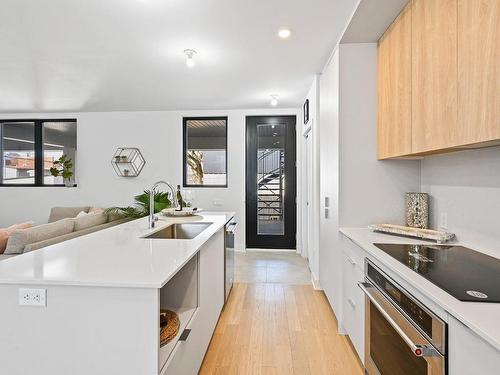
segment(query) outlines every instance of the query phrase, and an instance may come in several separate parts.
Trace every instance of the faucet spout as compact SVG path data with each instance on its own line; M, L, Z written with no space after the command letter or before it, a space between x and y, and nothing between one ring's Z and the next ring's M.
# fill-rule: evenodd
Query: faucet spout
M166 185L170 190L172 195L171 197L174 208L177 208L178 204L175 190L173 186L169 183L165 181L162 180L155 183L154 183L149 192L149 206L150 204L149 211L149 228L151 229L155 227L155 222L157 219L156 215L155 217L154 206L154 197L155 191L158 186L162 184Z

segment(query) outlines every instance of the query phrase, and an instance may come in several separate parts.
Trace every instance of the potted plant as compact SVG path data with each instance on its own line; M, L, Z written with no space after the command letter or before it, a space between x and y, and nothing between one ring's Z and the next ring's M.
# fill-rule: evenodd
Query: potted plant
M135 205L126 207L112 207L107 209L106 213L126 217L134 219L144 217L149 215L150 205L149 203L150 191L146 189L143 193L138 195L134 197ZM154 191L154 212L157 213L171 206L171 202L169 193L158 191Z
M73 185L72 178L74 174L73 171L73 160L66 155L62 155L59 159L54 161L53 165L50 169L51 175L55 177L62 177L66 187L72 187Z

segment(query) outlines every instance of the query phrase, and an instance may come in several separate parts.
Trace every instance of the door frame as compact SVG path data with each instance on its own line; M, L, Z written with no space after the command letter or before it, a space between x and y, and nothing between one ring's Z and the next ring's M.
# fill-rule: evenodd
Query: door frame
M297 156L296 133L297 115L270 115L268 116L246 116L245 166L245 207L246 229L246 248L252 248L281 249L296 249L297 217ZM257 161L256 157L249 157L250 150L256 151L257 145L257 124L279 125L284 123L287 125L286 136L286 147L291 150L286 150L285 159L285 172L286 178L284 220L284 225L285 231L284 235L258 235L257 230L256 207L254 203L257 199L256 184L256 172L252 176L249 171L256 171L257 167ZM254 147L249 149L249 144Z

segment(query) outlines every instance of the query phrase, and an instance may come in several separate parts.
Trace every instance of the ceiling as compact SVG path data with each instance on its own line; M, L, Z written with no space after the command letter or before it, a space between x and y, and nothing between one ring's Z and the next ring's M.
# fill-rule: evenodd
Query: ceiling
M0 112L63 112L90 111L261 108L269 106L270 94L279 94L279 107L296 107L301 105L315 74L321 71L356 5L356 0L62 0L1 0L0 8ZM188 48L197 50L194 69L186 67L183 51ZM292 36L286 40L278 38L277 32L282 26L292 29Z

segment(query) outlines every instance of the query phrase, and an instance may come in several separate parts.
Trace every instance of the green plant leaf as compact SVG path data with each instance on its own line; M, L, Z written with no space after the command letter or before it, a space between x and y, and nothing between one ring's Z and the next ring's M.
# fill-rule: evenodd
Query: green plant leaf
M149 215L149 204L150 200L149 198L150 190L144 190L143 194L136 195L134 198L135 202L135 206L123 207L112 207L106 210L107 211L117 214L122 214L125 216L132 218L138 218L143 217ZM169 198L169 193L156 191L154 193L154 212L157 213L166 208L171 207L171 202Z

